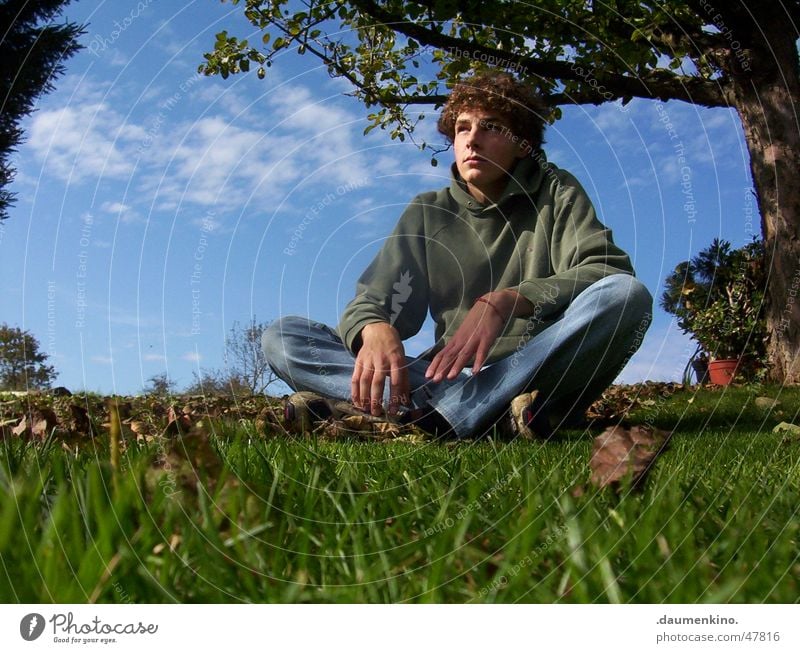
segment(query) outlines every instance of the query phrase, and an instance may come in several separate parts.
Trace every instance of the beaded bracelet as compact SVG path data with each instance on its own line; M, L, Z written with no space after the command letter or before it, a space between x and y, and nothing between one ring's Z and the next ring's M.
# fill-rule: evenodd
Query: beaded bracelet
M496 305L492 302L484 297L480 297L475 300L474 304L481 302L485 303L491 307L504 322L506 319Z

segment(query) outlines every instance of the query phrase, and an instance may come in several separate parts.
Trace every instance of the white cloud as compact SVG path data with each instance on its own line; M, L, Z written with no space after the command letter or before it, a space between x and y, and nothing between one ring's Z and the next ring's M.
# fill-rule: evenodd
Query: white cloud
M165 135L163 145L150 153L150 165L143 181L143 190L157 198L159 208L172 210L185 202L214 207L241 207L254 200L274 200L296 180L300 173L297 159L286 156L298 143L289 136L267 136L262 132L246 129L230 124L223 117L216 116L181 125L180 134L173 137Z
M284 198L298 183L321 176L327 184L345 184L368 177L369 170L355 137L360 134L362 118L338 106L338 97L319 100L310 90L301 86L282 86L249 106L243 96L216 86L205 89L200 82L193 85L190 95L195 107L206 101L213 105L196 120L187 119L187 110L160 105L138 121L117 111L111 92L89 82L74 88L68 107L43 108L33 116L27 144L49 173L72 184L103 179L128 180L136 200L170 212L185 203L209 207L242 208L251 203L260 205ZM130 203L107 201L103 210L118 214L123 221L141 219ZM148 94L152 103L158 101L158 95Z
M247 116L252 113L255 120L262 119L257 107L241 93L237 91L235 87L228 84L222 84L214 80L206 78L202 82L193 85L192 101L201 103L224 110L226 114L233 118L239 118Z
M106 177L120 179L128 176L134 171L134 161L127 151L131 142L144 136L144 131L138 126L126 123L124 118L104 102L100 102L40 111L34 114L28 134L28 144L52 173L73 183L91 178Z
M100 209L125 223L138 222L142 221L142 216L131 206L118 201L107 201L102 203Z
M285 85L275 91L267 100L277 119L276 129L287 130L299 140L298 147L319 166L331 164L325 171L326 176L338 183L344 183L365 177L370 172L359 154L364 145L363 141L357 146L354 141L354 136L363 130L363 116L345 110L337 105L338 95L326 98L317 98L306 87Z
M120 213L125 212L131 210L131 207L123 203L119 202L105 201L101 206L101 210L106 211L110 213Z
M195 351L185 352L181 357L181 360L194 363L199 363L202 359L202 355Z
M616 103L605 103L593 111L593 121L598 130L610 141L615 143L622 139L630 140L634 138L638 143L639 139L636 135L635 124L639 116L638 105L623 107Z

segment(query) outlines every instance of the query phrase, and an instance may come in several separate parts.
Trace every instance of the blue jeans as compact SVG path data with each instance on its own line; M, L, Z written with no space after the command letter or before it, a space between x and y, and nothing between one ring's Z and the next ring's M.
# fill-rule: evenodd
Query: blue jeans
M407 357L413 408L433 408L451 425L456 437L471 437L483 433L504 413L515 396L534 389L544 394L551 415L567 418L579 416L612 382L638 348L651 321L652 297L643 284L630 275L616 274L596 282L576 297L555 322L528 340L523 339L514 353L484 368L476 376L463 371L455 380L434 383L424 377L429 360ZM331 398L349 399L355 360L334 330L324 324L290 316L275 320L263 333L262 346L272 370L293 389L313 391ZM385 399L388 404L388 378Z

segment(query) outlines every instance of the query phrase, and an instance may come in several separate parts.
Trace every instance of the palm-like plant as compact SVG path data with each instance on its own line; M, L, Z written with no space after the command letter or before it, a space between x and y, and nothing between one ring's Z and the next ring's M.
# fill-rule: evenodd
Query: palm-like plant
M766 284L764 241L756 240L739 249L733 249L728 241L715 239L710 246L689 261L682 261L666 280L660 304L665 311L676 316L678 325L684 332L691 335L712 358L742 358L750 369L762 365L765 358L766 327L764 317L764 291Z

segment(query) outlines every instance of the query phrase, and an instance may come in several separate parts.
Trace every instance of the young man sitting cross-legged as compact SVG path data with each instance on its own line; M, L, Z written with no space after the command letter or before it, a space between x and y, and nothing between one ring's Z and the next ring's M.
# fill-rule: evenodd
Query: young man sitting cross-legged
M310 407L313 417L359 411L377 418L411 422L430 433L472 438L501 423L523 437L550 436L551 427L582 414L587 406L610 384L639 345L650 320L652 297L635 276L628 256L613 243L611 232L599 222L588 196L573 176L547 162L541 150L544 123L542 102L529 89L505 73L472 77L456 85L438 121L439 131L452 142L455 156L448 188L419 194L408 206L381 250L359 279L355 297L345 309L337 329L299 317L284 317L272 323L263 336L263 347L273 371L296 391L309 391L289 400L286 417L289 425ZM403 342L417 333L429 312L436 325L436 341L428 352L417 358L406 357ZM352 402L335 404L322 398Z

